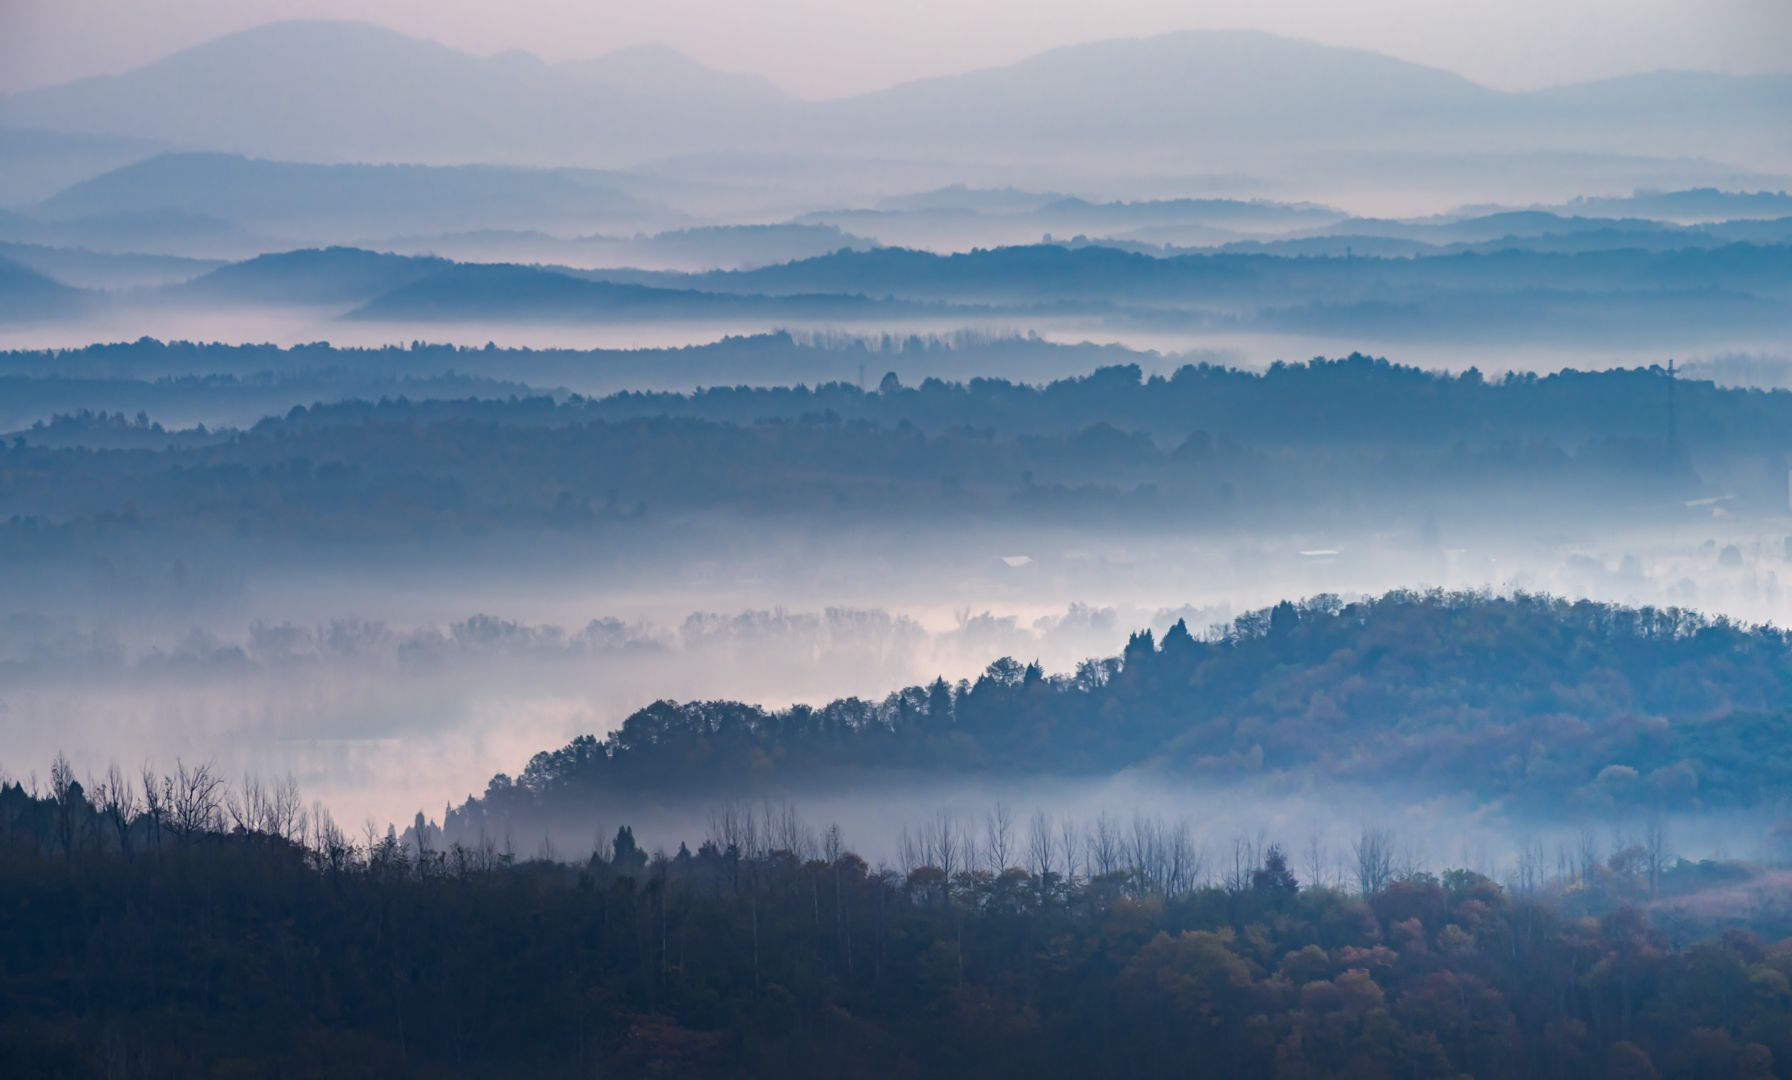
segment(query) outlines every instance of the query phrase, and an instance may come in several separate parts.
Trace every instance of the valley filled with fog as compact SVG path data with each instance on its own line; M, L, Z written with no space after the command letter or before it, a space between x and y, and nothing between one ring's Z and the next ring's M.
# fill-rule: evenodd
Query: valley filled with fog
M249 5L55 8L24 0L1 16L0 217L0 919L0 1074L27 1076L1085 1076L1089 1075L1783 1077L1792 1058L1792 133L1792 74L1762 46L1785 21L1767 6L1555 12L1532 27L1508 11L1377 2L1342 23L1299 3L1217 30L1221 12L1005 10L911 16L941 48L905 78L874 86L918 40L869 6L679 15L721 68L641 37L665 15L526 0L501 12L386 3L258 25ZM1470 37L1487 83L1438 65Z
M65 753L82 771L149 759L209 760L228 774L291 775L348 820L409 821L582 734L608 735L649 701L731 699L781 707L970 678L1003 656L1064 676L1182 618L1199 635L1283 600L1434 589L1557 595L1775 624L1788 620L1787 401L1750 392L1792 380L1788 160L1752 121L1787 100L1783 76L1714 77L1687 113L1650 114L1641 84L1509 95L1411 64L1262 35L1192 34L1063 50L1018 66L817 104L657 53L524 70L348 23L288 23L226 38L135 73L14 95L0 113L9 180L0 227L0 425L5 432L0 729L14 771ZM625 100L582 152L540 112L502 138L476 125L405 127L403 97L429 86L494 122L554 103ZM1119 64L1144 74L1114 94L1141 100L1279 74L1283 84L1249 108L1154 110L1152 124L1109 124L1122 100L1060 100L1062 86L1096 85ZM199 88L244 64L292 74L282 124L263 126L252 102L204 98ZM1329 79L1363 97L1352 121L1324 120L1312 88ZM1203 133L1197 164L1164 149L1175 130ZM1415 424L1442 397L1458 411ZM330 56L333 84L303 73Z
M859 388L855 372L830 391L584 396L531 388L583 365L724 364L728 355L629 354L185 352L144 345L58 355L67 380L13 378L46 397L4 452L8 463L4 727L21 761L210 760L230 774L291 775L346 820L402 821L482 791L487 780L579 735L603 735L658 698L742 700L771 707L883 696L903 686L972 679L1002 656L1068 675L1083 661L1117 654L1131 632L1185 623L1199 634L1282 600L1432 588L1557 595L1784 625L1790 621L1784 401L1654 373L1479 384L1363 360L1242 378L1223 368L1157 380L1123 366L1137 354L1001 340L937 343L914 354L928 370L1107 365L1036 392L1024 382ZM1384 408L1449 388L1495 402L1488 430L1467 441L1448 427L1304 426L1299 411L1328 407L1338 381L1385 379ZM681 465L683 453L710 454L735 423L774 424L763 436L797 441L754 448L755 481L725 496ZM747 348L748 362L819 373L911 355L774 341ZM490 456L520 437L539 464L528 484ZM1242 397L1191 413L1180 398L1204 377ZM57 408L98 387L118 396L86 415ZM885 445L884 424L902 431L903 457L873 461ZM292 393L345 395L348 404L296 406ZM1421 797L1371 816L1426 818ZM674 820L685 833L710 810L701 798ZM1163 792L1199 803L1216 779ZM608 460L627 444L658 448L647 458ZM1569 405L1580 394L1608 402L1603 414ZM1503 414L1502 395L1533 399ZM982 781L957 797L981 802Z

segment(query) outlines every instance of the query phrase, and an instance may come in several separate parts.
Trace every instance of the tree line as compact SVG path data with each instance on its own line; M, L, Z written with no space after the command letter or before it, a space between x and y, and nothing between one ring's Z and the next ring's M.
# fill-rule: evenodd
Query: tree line
M1678 609L1634 608L1524 594L1396 592L1348 602L1329 596L1278 604L1197 636L1179 621L1158 642L1149 630L1132 635L1121 656L1086 660L1073 672L1048 676L1039 665L1003 657L975 679L907 687L878 700L856 697L773 710L733 701L654 702L602 737L587 735L535 756L515 778L501 773L443 821L451 836L535 834L546 824L645 799L666 803L714 795L863 789L917 775L933 778L1110 776L1125 770L1216 788L1276 775L1452 797L1516 814L1627 808L1771 807L1792 778L1792 638L1776 627L1751 627Z
M1792 1064L1792 937L1776 944L1740 927L1679 941L1647 910L1650 843L1591 858L1581 876L1549 886L1405 863L1388 834L1366 829L1343 861L1353 881L1301 876L1301 857L1260 839L1241 841L1208 866L1161 821L1014 819L999 804L979 823L942 814L911 832L898 865L870 865L833 828L816 832L785 806L720 807L698 847L648 851L625 824L587 855L521 857L500 843L446 844L426 825L348 837L288 784L228 786L206 765L80 782L60 759L42 791L0 782L0 965L0 1063L16 1076L260 1075L1071 1076L1200 1069L1274 1076L1775 1076ZM1666 875L1718 873L1680 863Z
M77 425L57 425L0 444L0 548L22 557L125 534L138 541L215 541L265 537L383 543L489 534L588 537L644 520L685 522L698 513L795 522L1007 522L1015 519L1073 525L1112 518L1140 527L1265 528L1323 520L1348 525L1410 524L1416 504L1454 521L1480 521L1507 512L1535 518L1595 514L1678 521L1686 516L1679 502L1707 493L1701 473L1661 437L1613 437L1568 446L1545 438L1425 447L1336 444L1287 452L1247 439L1190 429L1166 441L1101 421L1073 431L1008 437L964 427L934 432L822 412L745 424L685 416L646 416L614 420L568 415L546 398L521 402L386 403L305 410L225 437L120 438L119 431L88 431L89 445L69 444ZM1784 499L1784 471L1769 454L1729 461L1734 508L1780 507Z
M1511 372L1489 377L1474 367L1459 373L1431 370L1355 353L1341 358L1275 363L1260 371L1203 362L1148 376L1138 361L1100 366L1090 373L1034 383L997 377L904 379L888 370L874 384L838 379L808 384L772 385L721 381L690 392L625 390L602 396L544 394L513 401L494 396L411 401L340 401L265 421L271 427L303 418L314 424L342 425L398 411L418 419L477 419L527 425L677 416L741 424L830 416L937 432L963 429L1007 437L1077 432L1099 423L1173 442L1199 430L1269 448L1364 444L1388 449L1549 440L1570 450L1608 438L1665 439L1670 395L1679 434L1704 450L1785 449L1792 392L1717 386L1711 380L1671 378L1664 363L1599 371ZM885 354L861 353L869 365Z

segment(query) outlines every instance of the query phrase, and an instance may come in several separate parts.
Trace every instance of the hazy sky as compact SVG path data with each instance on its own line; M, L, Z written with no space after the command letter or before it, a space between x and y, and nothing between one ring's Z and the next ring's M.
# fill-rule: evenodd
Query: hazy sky
M92 74L115 73L227 32L284 18L319 17L364 19L479 54L521 48L552 60L594 55L620 47L662 41L718 68L761 73L792 92L815 98L877 88L897 81L1008 62L1056 45L1193 28L1249 27L1375 50L1449 69L1501 88L1523 88L1668 67L1747 72L1792 70L1792 0L1184 0L510 0L0 0L0 92Z

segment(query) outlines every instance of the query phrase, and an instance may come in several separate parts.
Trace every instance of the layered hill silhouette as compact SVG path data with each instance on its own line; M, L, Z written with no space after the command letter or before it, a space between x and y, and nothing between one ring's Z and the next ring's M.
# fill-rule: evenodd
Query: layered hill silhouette
M745 316L832 318L900 317L924 311L930 306L922 302L870 298L851 292L786 293L773 296L751 293L719 293L587 279L551 269L503 264L451 264L380 295L347 314L351 319L400 322L419 321L520 320L579 321L727 318Z
M498 264L458 263L438 258L395 255L350 248L327 248L267 255L221 267L162 294L175 302L228 305L321 305L347 308L348 318L379 321L437 321L539 319L571 321L673 317L706 318L746 315L833 316L903 315L926 309L923 303L873 300L853 293L822 291L767 296L740 292L720 293L589 279L562 268Z
M358 319L416 323L533 319L573 322L680 318L861 319L927 315L954 320L1070 316L1118 324L1200 326L1250 331L1361 332L1421 339L1596 339L1654 343L1711 340L1713 335L1779 333L1792 326L1792 245L1737 243L1702 231L1687 246L1579 250L1493 240L1479 250L1446 248L1420 258L1364 258L1324 251L1292 257L1254 252L1146 253L1097 244L1037 244L948 255L898 248L850 249L750 270L687 272L468 262L340 247L295 250L228 264L147 296L147 300L199 307L259 306L330 307ZM22 267L15 283L0 286L18 311L37 311L32 296L55 292L58 283ZM96 261L71 250L32 249L27 256L39 268L79 267ZM145 294L89 298L129 306ZM1349 235L1317 241L1351 244ZM194 274L206 265L184 259ZM177 278L178 266L157 269Z
M0 240L0 256L10 259L62 284L83 288L125 289L161 286L186 282L219 267L218 261L161 255L103 252Z
M0 320L19 321L60 317L78 314L90 307L91 298L82 290L68 286L11 258L0 256Z
M945 152L967 148L1034 159L1145 149L1180 159L1199 149L1364 145L1364 139L1438 149L1514 148L1722 157L1756 167L1787 164L1778 131L1792 106L1792 77L1665 72L1530 93L1499 92L1442 71L1376 54L1243 31L1200 31L1066 47L1015 64L824 102L792 100L757 78L716 73L668 50L632 50L580 63L547 64L520 52L479 58L372 26L342 22L273 23L189 49L132 72L21 93L4 103L5 124L90 135L125 136L177 146L310 161L513 162L611 165L692 152Z
M1252 31L1191 31L1138 39L1113 40L1058 48L1009 66L914 82L825 105L831 119L843 126L909 124L919 131L1007 146L1028 139L1077 138L1109 146L1194 132L1226 142L1256 142L1355 135L1500 121L1506 96L1449 73L1365 51L1329 47Z
M1299 296L1329 283L1347 293L1388 295L1388 288L1427 289L1545 288L1595 292L1674 289L1732 290L1772 297L1783 296L1792 248L1733 244L1714 250L1687 249L1667 252L1621 250L1575 255L1521 251L1453 255L1426 260L1277 259L1265 256L1207 253L1158 258L1102 246L1039 244L944 255L896 248L842 252L751 271L655 276L652 283L759 292L842 290L919 299L945 299L1169 303L1183 306L1226 299Z
M166 149L155 143L136 139L68 133L14 126L7 100L0 97L0 206L25 206L47 198L71 184L152 155Z
M534 230L483 229L391 238L378 246L405 253L435 254L463 261L543 263L590 267L626 266L652 270L750 269L825 254L844 248L867 249L878 246L876 242L829 225L805 223L702 226L667 230L649 234L557 236Z
M175 299L233 304L324 304L337 305L362 302L428 277L454 265L443 260L378 253L352 248L327 248L266 255L221 267L167 292Z
M300 21L275 23L219 38L120 76L93 78L17 95L4 104L7 124L93 134L134 134L172 145L316 161L540 161L558 139L601 138L613 144L646 144L658 132L678 129L696 140L726 130L782 98L764 80L712 72L667 51L630 51L577 64L549 65L521 52L481 58L361 22Z
M267 231L334 230L388 235L410 229L439 227L443 222L472 221L486 227L587 229L650 216L657 212L642 200L620 189L616 178L587 170L510 168L481 166L327 165L269 161L214 153L161 154L68 187L34 208L33 216L49 222L162 213L212 216Z
M1639 216L1686 223L1708 222L1735 219L1768 219L1792 216L1792 195L1785 191L1734 192L1708 188L1668 191L1639 191L1627 196L1584 197L1573 200L1563 208L1566 212L1578 214L1608 214L1624 216Z

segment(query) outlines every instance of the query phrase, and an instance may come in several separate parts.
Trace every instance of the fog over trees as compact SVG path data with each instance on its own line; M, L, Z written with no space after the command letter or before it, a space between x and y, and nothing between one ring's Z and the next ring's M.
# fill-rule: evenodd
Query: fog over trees
M116 74L30 88L0 100L0 1076L783 1076L1768 1077L1792 1071L1792 156L1792 78L1747 62L1511 92L1385 54L1249 29L1106 35L1003 65L820 101L650 45L573 60L469 53L385 27L379 0L356 22L269 22ZM33 57L58 55L60 17L19 22ZM840 60L819 20L785 28L820 65ZM1720 4L1699 16L1722 41L1740 17ZM567 40L602 20L566 5Z
M1677 858L1657 823L1639 834L1527 854L1504 884L1472 869L1434 870L1398 851L1396 836L1366 826L1333 865L1317 840L1303 852L1245 835L1220 850L1191 842L1188 827L1139 816L1080 821L1039 811L1023 823L999 802L979 822L941 814L904 833L898 860L873 866L855 854L837 826L818 830L787 807L718 807L696 845L647 852L625 824L584 852L518 853L510 843L444 844L432 829L346 831L286 783L231 785L201 764L81 782L59 758L46 786L0 785L0 848L17 917L5 922L7 1059L26 1072L88 1072L122 1059L149 1071L200 1058L286 1059L335 1072L538 1070L750 1075L844 1069L858 1075L973 1074L1167 1067L1195 1056L1249 1074L1284 1068L1526 1075L1597 1061L1606 1070L1766 1076L1786 1046L1786 951L1739 927L1714 896L1752 888L1780 902L1748 919L1764 932L1791 930L1781 882L1744 867Z

